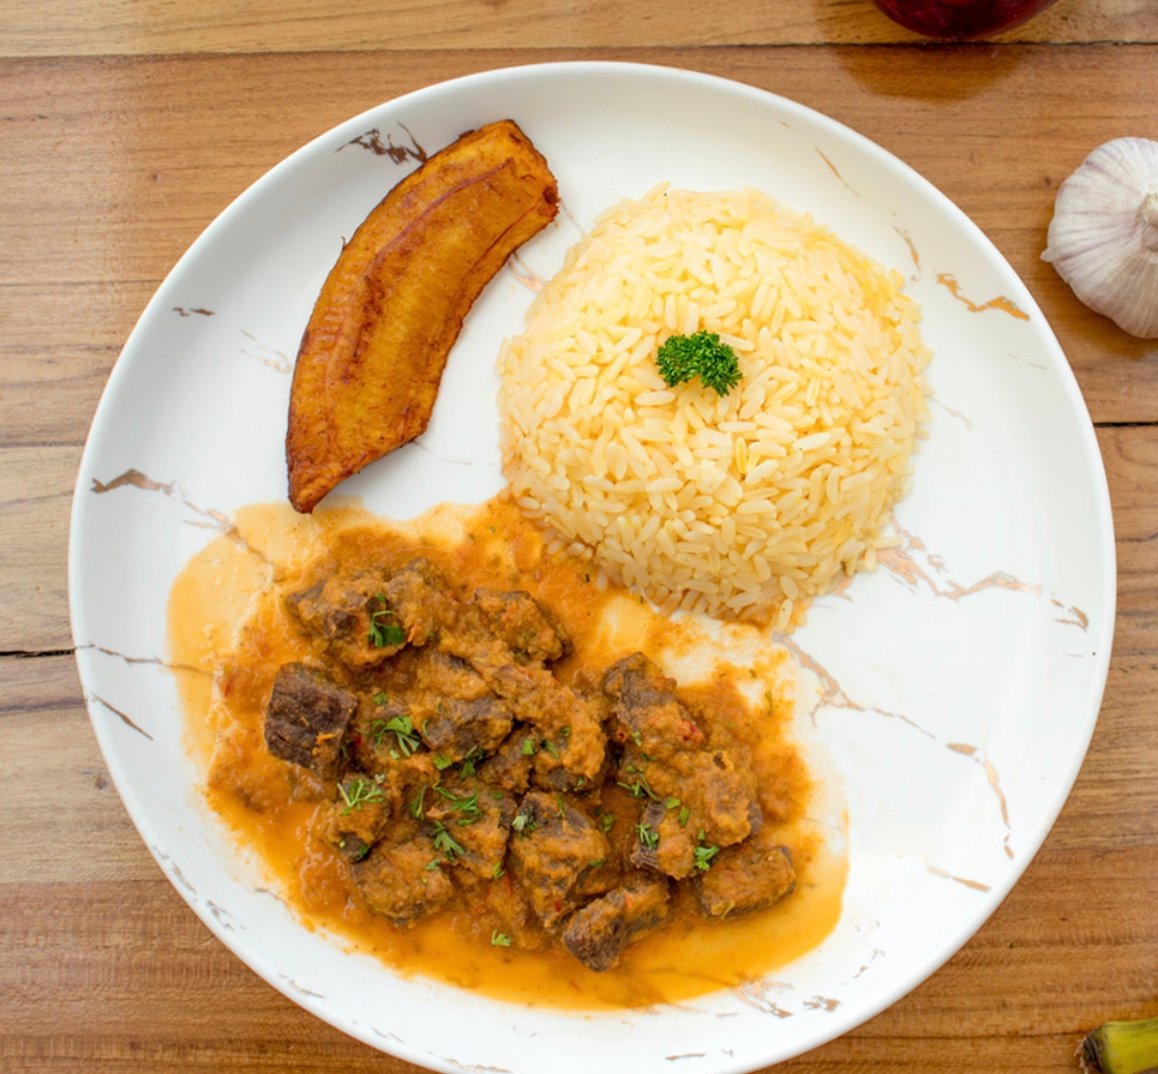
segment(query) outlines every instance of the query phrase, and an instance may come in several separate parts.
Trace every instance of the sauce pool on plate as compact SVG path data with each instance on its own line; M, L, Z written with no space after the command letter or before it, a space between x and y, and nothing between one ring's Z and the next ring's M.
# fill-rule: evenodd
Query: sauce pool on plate
M539 532L502 496L476 508L443 506L407 524L386 523L358 508L332 508L304 518L283 504L255 505L239 510L233 529L196 554L173 585L169 610L170 643L192 754L205 775L204 798L242 848L254 852L264 883L271 882L308 928L323 930L353 950L372 954L398 973L424 975L507 1001L572 1008L619 1008L682 1000L759 978L815 948L838 923L847 865L839 838L813 815L818 792L791 732L796 684L791 658L761 639L755 627L729 627L716 637L693 616L673 620L593 574L590 564L546 553ZM528 947L505 946L506 935L467 902L450 906L403 928L372 911L352 880L347 860L316 834L322 814L331 804L311 774L272 755L265 745L264 720L274 679L281 666L317 655L286 606L285 593L322 563L356 568L403 563L420 556L464 586L528 591L557 617L571 639L571 652L551 669L563 684L597 680L606 668L631 653L643 652L679 683L679 698L705 727L746 754L756 775L759 806L775 839L790 847L797 878L791 893L769 908L722 920L705 917L687 883L675 885L670 912L659 928L623 949L616 966L601 973L588 968L545 933ZM621 795L608 840L614 845L632 830L640 803ZM514 883L508 872L498 869L494 884Z

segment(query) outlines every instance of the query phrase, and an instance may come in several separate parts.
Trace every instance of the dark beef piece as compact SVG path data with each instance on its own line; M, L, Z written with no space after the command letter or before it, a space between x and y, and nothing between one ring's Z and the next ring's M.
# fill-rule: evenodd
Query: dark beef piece
M447 860L483 878L493 878L502 868L516 807L512 798L483 784L479 780L450 777L435 785L424 799L426 820L439 829L461 849L447 849Z
M475 591L472 601L493 633L514 652L540 663L558 660L571 651L570 639L552 613L525 591L503 591L481 588Z
M705 744L706 737L691 715L675 696L676 682L666 676L643 654L637 652L613 664L604 674L602 686L604 692L615 702L612 714L621 726L618 738L624 742L634 742L643 752L660 757L700 748Z
M637 828L637 838L632 848L630 859L632 864L640 868L652 869L678 880L691 876L695 871L696 829L689 829L690 819L683 826L679 822L681 805L667 808L663 802L653 801L646 805L640 817L640 824L648 835L647 841Z
M351 723L349 736L356 764L373 774L387 770L392 762L406 757L415 752L419 743L419 736L413 725L409 709L403 696L394 692L378 691L371 695L364 694L360 696L357 710Z
M481 885L481 895L489 915L498 923L498 930L511 937L513 946L525 949L536 949L542 946L545 938L530 905L526 892L510 873L504 872L497 878L491 879Z
M729 918L771 906L794 890L796 875L789 849L776 843L762 832L743 844L722 850L711 860L709 869L699 874L693 883L702 911L710 917Z
M412 689L425 692L440 698L450 697L465 701L474 701L489 695L491 691L483 678L467 661L451 654L428 648L421 651L414 663L411 684Z
M391 805L383 785L384 779L361 773L347 774L338 784L336 800L322 811L315 830L319 838L335 848L349 861L358 861L366 857L372 846L384 833L392 812Z
M527 789L534 759L534 752L537 735L523 727L514 730L478 768L479 777L489 785L519 797ZM530 745L529 753L524 747L529 741Z
M548 670L509 664L482 672L492 690L507 703L516 717L530 724L540 732L540 738L563 744L563 748L556 747L564 768L573 775L591 781L598 776L604 765L607 742L600 719L601 713L599 706L559 681Z
M426 718L422 726L422 737L431 750L451 761L460 761L476 750L484 754L494 751L506 738L513 727L513 713L501 702L491 695L475 701L466 702L451 698L438 702L434 712Z
M406 637L397 617L386 602L386 580L382 574L368 571L346 573L338 571L305 589L286 596L287 606L307 633L318 640L334 659L355 670L375 666L399 651L406 644Z
M617 782L647 790L660 800L675 796L689 812L688 826L694 831L704 830L707 843L729 847L747 837L752 829L751 819L757 807L755 777L745 758L734 751L709 745L703 731L674 694L675 684L642 654L636 653L613 665L604 676L604 691L614 700L612 737L624 746Z
M455 895L455 888L439 863L440 857L429 837L420 834L404 841L378 843L366 858L351 866L351 876L369 907L396 925L408 926L446 906Z
M601 787L610 769L606 750L604 754L604 761L593 778L573 771L575 756L570 750L570 734L562 734L553 739L532 735L536 745L532 758L533 763L531 779L534 784L548 791L580 794L589 793Z
M342 739L357 704L357 696L335 683L326 673L299 663L282 665L277 673L265 717L264 731L266 744L271 754L306 768L325 780L334 779L339 768Z
M512 825L514 832L508 846L508 856L512 872L524 887L534 912L546 928L553 928L579 904L584 875L598 869L608 856L609 846L606 839L589 817L562 796L533 791L524 797Z
M386 600L402 624L409 642L417 646L423 646L453 626L459 614L459 605L448 582L438 569L426 559L417 558L389 577L384 589Z
M660 924L668 915L670 899L669 884L665 878L636 874L623 885L592 901L572 915L562 934L563 941L572 954L592 970L600 972L610 969L617 963L623 948Z

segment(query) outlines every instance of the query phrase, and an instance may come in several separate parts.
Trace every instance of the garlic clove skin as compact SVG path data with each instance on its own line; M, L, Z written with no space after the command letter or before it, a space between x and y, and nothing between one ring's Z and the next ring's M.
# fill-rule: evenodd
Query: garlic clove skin
M1113 320L1128 333L1144 339L1158 338L1158 141L1124 136L1097 147L1059 187L1043 259L1051 263L1084 304Z

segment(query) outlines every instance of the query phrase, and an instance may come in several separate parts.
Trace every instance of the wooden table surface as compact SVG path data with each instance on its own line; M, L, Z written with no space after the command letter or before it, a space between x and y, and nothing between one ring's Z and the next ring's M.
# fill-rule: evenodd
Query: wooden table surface
M1112 1017L1158 1015L1158 670L1158 343L1133 340L1081 306L1040 257L1057 185L1095 145L1118 135L1158 136L1158 4L1153 0L1063 0L1036 20L985 45L927 45L883 18L864 0L631 0L345 0L37 0L0 0L0 760L0 1063L3 1071L324 1071L417 1069L356 1043L294 1006L230 955L180 900L140 842L109 781L85 713L71 647L65 569L69 509L79 456L102 386L141 308L186 247L228 202L290 151L347 117L407 91L462 74L529 62L612 58L694 68L750 83L807 104L866 134L924 174L981 225L1024 279L1059 335L1091 410L1108 471L1117 532L1119 611L1107 692L1091 749L1061 818L1021 881L974 939L927 983L861 1028L782 1067L797 1074L916 1071L1065 1072L1082 1031Z

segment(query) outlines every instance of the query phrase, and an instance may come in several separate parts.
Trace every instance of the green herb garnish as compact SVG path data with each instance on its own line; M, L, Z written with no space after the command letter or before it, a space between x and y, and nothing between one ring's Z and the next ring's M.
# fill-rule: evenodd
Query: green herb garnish
M457 795L440 785L436 785L434 790L449 802L453 811L458 814L458 825L464 826L474 823L481 819L483 815L478 805L478 789L469 795Z
M343 817L356 809L360 809L364 804L382 802L384 798L384 794L381 788L371 780L357 777L338 784L338 791L346 806L342 813Z
M446 856L448 862L452 863L458 858L464 855L465 851L462 845L455 840L441 822L436 822L433 839L434 848Z
M404 756L409 757L416 751L419 745L419 738L414 729L411 718L407 715L398 715L389 720L377 719L371 726L371 733L376 746L381 746L385 734L392 733L396 736L398 748ZM391 754L397 758L392 749Z
M375 648L383 648L403 645L405 641L405 632L399 624L389 621L394 615L386 605L386 601L384 595L380 595L376 598L381 607L371 613L370 619L368 639Z
M706 872L711 866L711 861L719 853L719 847L712 845L707 846L697 846L694 851L695 865L698 870Z
M656 364L666 384L670 387L689 381L698 376L703 384L721 396L728 394L741 380L737 356L731 346L721 341L718 334L701 330L691 335L672 335L660 346L656 358Z
M462 774L466 777L473 777L476 773L476 765L485 759L485 755L480 748L476 746L472 746L462 761Z
M497 930L493 930L491 937L491 945L497 947L510 947L512 943L512 939L509 935Z
M651 850L655 849L658 845L659 841L659 833L649 825L641 822L635 825L635 829L640 842L646 849Z
M641 775L634 782L630 783L622 781L617 781L618 786L628 791L632 797L639 798L647 797L659 801L658 797L652 790L648 784L647 780Z
M413 818L418 819L422 819L425 817L424 800L427 790L427 785L423 784L418 792L408 805L408 810Z

